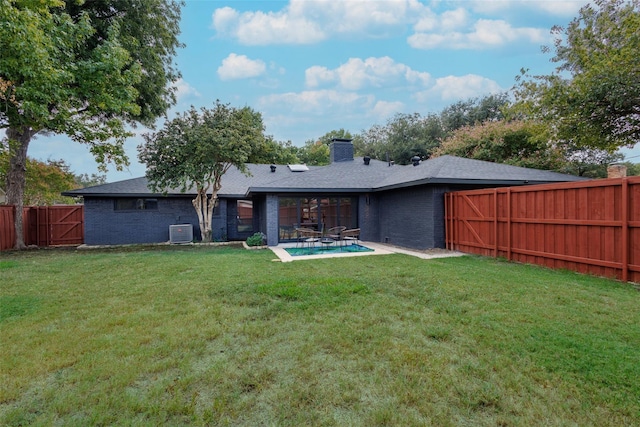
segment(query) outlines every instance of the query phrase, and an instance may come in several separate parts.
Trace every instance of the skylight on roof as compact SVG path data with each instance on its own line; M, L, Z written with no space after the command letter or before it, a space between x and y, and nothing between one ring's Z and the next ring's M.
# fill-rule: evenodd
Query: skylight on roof
M291 171L294 172L302 172L307 171L310 169L304 164L289 164L288 166Z

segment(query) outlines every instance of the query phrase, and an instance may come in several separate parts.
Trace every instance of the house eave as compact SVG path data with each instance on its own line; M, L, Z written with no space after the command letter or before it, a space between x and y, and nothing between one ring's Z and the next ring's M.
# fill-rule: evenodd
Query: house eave
M435 178L428 178L414 181L395 184L379 187L373 189L374 192L386 191L396 189L405 188L423 185L450 185L499 186L518 186L538 184L549 184L554 183L565 182L567 181L543 180L506 180L484 179L469 179Z
M156 198L167 197L171 198L180 197L195 197L195 194L189 193L170 193L166 194L158 193L83 193L65 192L60 193L64 196L74 197L95 198L127 198L125 197L134 198Z
M372 192L373 188L363 188L359 187L347 188L337 188L333 187L321 188L316 187L300 188L267 187L260 187L254 188L252 187L247 191L246 195L255 194L285 194L308 193L315 194L320 193L343 194L365 193Z

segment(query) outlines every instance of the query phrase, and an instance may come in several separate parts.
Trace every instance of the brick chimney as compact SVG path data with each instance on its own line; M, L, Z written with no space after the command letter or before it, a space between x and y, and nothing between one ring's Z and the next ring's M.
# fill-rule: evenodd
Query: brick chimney
M352 142L352 139L333 138L330 147L330 163L348 161L354 161L354 150Z
M608 166L607 170L608 178L623 178L627 176L627 168L625 165L617 164L613 164Z

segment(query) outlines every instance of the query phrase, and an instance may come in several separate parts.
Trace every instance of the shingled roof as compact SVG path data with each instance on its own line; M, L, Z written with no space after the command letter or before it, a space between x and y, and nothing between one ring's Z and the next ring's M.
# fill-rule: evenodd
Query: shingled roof
M582 180L583 178L559 173L449 156L443 156L424 161L416 166L390 165L386 162L371 160L369 165L365 165L362 158L334 163L327 166L315 166L304 172L293 172L285 165L277 165L275 172L271 171L270 165L260 164L247 164L250 175L245 175L235 168L231 168L222 178L222 187L219 193L219 197L244 197L253 193L356 193L382 191L397 188L429 184L517 185L561 182ZM141 177L77 190L67 191L62 195L71 196L102 197L138 197L161 196L161 193L153 193L149 188L147 178ZM168 189L166 195L171 196L192 195L196 193L193 189L183 193L176 189Z

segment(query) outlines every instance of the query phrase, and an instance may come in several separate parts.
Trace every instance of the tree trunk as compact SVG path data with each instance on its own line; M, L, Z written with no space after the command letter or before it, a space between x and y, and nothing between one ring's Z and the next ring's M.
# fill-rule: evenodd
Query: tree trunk
M212 217L209 213L209 200L206 193L206 189L198 188L197 196L192 202L198 217L202 242L207 243L212 241L212 230L211 225Z
M15 234L16 236L15 249L25 249L23 229L23 218L24 196L26 181L26 167L28 147L31 139L37 132L29 127L26 126L18 128L9 127L6 134L9 140L10 154L10 165L6 180L7 189L6 192L6 203L15 206Z

